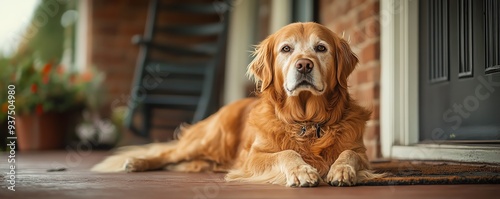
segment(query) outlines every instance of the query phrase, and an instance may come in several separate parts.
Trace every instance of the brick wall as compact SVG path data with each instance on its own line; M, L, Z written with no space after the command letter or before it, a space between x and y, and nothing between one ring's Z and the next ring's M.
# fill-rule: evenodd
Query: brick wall
M137 34L143 34L147 15L148 1L126 0L93 0L91 3L91 39L90 62L100 69L106 72L106 86L108 90L108 104L115 100L119 101L121 105L125 105L127 96L129 96L138 53L139 47L131 43L131 38Z
M90 30L89 41L91 42L89 46L90 63L106 73L105 85L108 91L106 104L102 110L104 114L109 114L111 110L111 103L114 106L125 106L129 98L138 54L139 52L139 46L132 44L130 39L137 34L143 34L146 20L149 1L123 0L90 0L89 21ZM129 131L122 132L121 145L135 144L147 142L146 140L140 139Z
M367 127L364 134L364 141L367 148L367 153L370 159L374 159L381 156L380 149L380 131L379 118L380 96L380 34L379 11L379 0L320 0L320 22L328 27L339 35L343 33L346 40L350 39L350 44L353 50L358 56L360 63L356 69L349 78L350 93L360 104L372 110L372 115L371 120L367 123Z

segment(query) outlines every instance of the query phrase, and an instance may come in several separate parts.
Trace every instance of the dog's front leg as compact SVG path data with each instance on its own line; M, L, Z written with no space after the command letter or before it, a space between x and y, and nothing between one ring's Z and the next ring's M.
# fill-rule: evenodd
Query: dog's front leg
M302 158L298 152L291 150L286 150L273 154L276 159L281 172L285 174L286 180L286 186L295 187L310 187L317 186L321 179L317 170L317 169L306 163Z
M325 182L333 186L352 186L356 184L357 180L357 172L363 170L367 170L369 167L366 155L357 153L351 150L344 150L339 156L336 161L332 164L328 173L326 177Z
M302 158L300 154L292 150L286 150L274 153L258 152L253 152L246 161L242 169L231 171L226 177L227 180L232 181L261 182L266 182L285 185L291 187L310 187L317 186L321 179L316 169L305 162Z

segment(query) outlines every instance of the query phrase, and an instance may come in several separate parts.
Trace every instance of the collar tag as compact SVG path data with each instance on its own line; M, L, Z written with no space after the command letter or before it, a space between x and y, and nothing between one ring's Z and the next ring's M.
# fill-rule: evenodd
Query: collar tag
M316 137L319 138L321 137L321 125L320 124L316 124Z
M299 136L303 136L306 132L307 128L306 130L306 126L302 126L301 131L299 134Z
M316 129L316 137L319 138L321 137L321 126L320 124L316 124L314 125ZM298 135L300 136L304 136L307 131L307 127L305 125L301 127L301 130Z

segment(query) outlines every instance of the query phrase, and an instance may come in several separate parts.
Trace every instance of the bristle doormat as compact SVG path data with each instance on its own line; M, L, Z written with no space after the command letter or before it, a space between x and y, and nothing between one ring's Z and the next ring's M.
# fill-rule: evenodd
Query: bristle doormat
M372 185L376 186L383 185L419 185L442 184L500 184L500 165L484 164L470 164L450 162L417 161L390 161L388 162L382 162L372 163L372 169L376 171L376 173L387 173L387 176L383 178L368 180L357 184L359 185Z

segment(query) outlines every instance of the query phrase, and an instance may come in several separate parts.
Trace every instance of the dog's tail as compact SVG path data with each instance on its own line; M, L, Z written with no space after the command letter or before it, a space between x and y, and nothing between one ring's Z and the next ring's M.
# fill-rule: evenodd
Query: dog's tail
M357 182L355 183L360 183L365 181L373 179L382 178L388 175L387 173L374 173L374 171L370 170L360 170L362 171L358 171L356 175L357 175Z
M140 158L153 156L157 155L157 153L175 149L177 141L172 141L167 143L154 143L145 145L137 146L132 146L122 147L117 149L116 153L108 157L98 164L91 168L91 171L100 172L118 172L125 171L125 164L129 158Z

